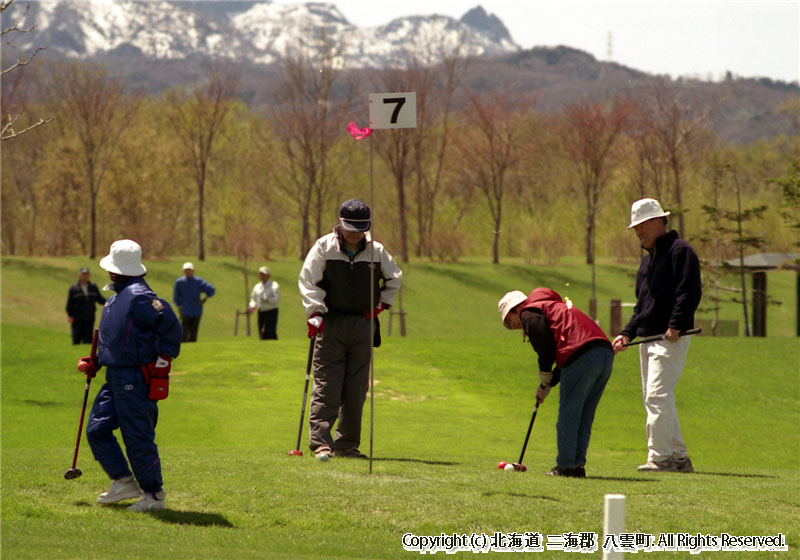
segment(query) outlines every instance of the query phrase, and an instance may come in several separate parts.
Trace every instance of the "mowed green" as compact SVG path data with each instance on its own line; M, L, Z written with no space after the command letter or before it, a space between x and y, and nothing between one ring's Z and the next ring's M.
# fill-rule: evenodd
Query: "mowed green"
M597 413L584 481L544 476L554 464L558 389L541 407L525 457L526 474L498 471L497 461L517 461L530 418L537 381L535 354L519 333L501 329L495 301L507 290L549 285L585 308L589 275L586 266L536 267L519 263L496 266L474 262L455 265L417 264L406 266L406 337L399 337L399 316L392 316L392 336L388 336L388 316L381 314L384 344L375 354L373 462L342 459L318 463L307 449L307 426L303 426L300 458L286 455L296 444L308 346L296 283L300 262L290 259L269 263L283 290L278 341L263 341L233 333L235 308L244 309L244 282L232 259L213 259L197 264L197 274L216 284L218 295L207 303L198 344L185 345L173 368L169 399L161 403L157 439L162 457L168 511L143 515L94 504L109 483L83 438L78 463L84 476L67 482L62 475L71 465L84 385L73 365L89 348L71 346L62 305L81 259L3 259L2 277L2 550L3 558L408 558L401 542L404 534L539 532L543 535L602 531L603 495L616 492L627 495L627 531L643 533L786 535L789 553L706 553L723 558L800 557L800 419L799 346L796 337L758 339L695 337L677 395L683 429L697 473L639 474L634 467L645 460L644 422L636 350L617 355L612 376ZM632 299L634 265L608 265L598 270L598 300ZM184 257L147 263L151 283L166 300ZM793 315L771 312L771 332L791 332ZM370 451L370 398L365 407L362 451ZM783 278L770 287L785 285L786 308L793 309L792 283ZM102 372L90 387L90 399L102 383ZM92 278L101 285L105 279L95 265ZM535 557L562 557L553 551ZM656 553L657 558L688 554Z

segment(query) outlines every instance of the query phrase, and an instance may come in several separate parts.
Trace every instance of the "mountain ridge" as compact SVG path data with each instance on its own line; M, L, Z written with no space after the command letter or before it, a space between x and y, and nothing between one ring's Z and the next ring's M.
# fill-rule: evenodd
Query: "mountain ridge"
M17 47L28 51L44 43L57 53L72 58L95 57L114 52L138 52L151 59L185 59L195 55L227 58L263 64L274 63L296 46L313 52L320 49L320 37L339 43L350 67L381 68L394 65L406 59L410 45L419 45L421 41L436 42L463 56L491 56L520 50L501 21L478 5L459 20L448 16L434 15L397 18L378 27L360 28L347 21L334 3L325 2L281 4L265 1L201 2L109 0L33 0L26 3L30 10L25 19L26 25L37 25L37 32L17 38ZM15 3L3 19L19 18L24 9L23 4Z
M499 19L478 5L458 19L439 15L403 17L373 28L357 29L330 3L284 5L254 0L234 0L225 2L157 0L145 2L94 0L91 19L74 6L87 6L89 2L53 1L33 2L24 26L39 25L35 32L19 34L13 39L15 50L4 44L3 56L22 56L40 46L49 47L39 57L67 57L100 62L152 95L175 86L197 83L210 59L231 59L244 69L239 95L246 103L258 106L268 102L281 57L290 48L314 49L319 36L346 37L341 65L357 75L362 87L371 87L370 73L377 68L407 68L412 55L428 53L435 64L443 52L471 59L471 70L463 85L472 92L499 89L536 94L536 111L557 112L565 103L605 99L628 91L635 96L657 81L665 81L696 97L726 97L726 102L712 116L709 126L725 140L740 144L792 132L790 120L779 109L788 99L800 97L800 85L761 78L735 78L714 82L654 75L614 62L597 60L592 54L567 46L519 48ZM17 1L3 16L3 28L22 14L26 4Z

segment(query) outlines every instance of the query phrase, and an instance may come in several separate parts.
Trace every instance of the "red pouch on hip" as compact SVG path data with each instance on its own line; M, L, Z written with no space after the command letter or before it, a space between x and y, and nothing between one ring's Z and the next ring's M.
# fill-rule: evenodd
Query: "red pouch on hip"
M169 389L169 377L152 377L150 381L148 398L152 400L162 400L168 397Z
M148 397L151 400L162 400L167 398L169 393L169 378L168 374L160 376L151 375L151 372L145 364L141 368L145 381L149 388Z

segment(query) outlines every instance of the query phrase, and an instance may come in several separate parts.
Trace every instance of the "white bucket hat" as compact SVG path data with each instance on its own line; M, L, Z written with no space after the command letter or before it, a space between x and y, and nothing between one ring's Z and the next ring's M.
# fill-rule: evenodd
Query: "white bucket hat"
M522 292L517 290L506 293L501 299L498 304L498 310L501 316L501 319L504 327L509 328L509 326L506 320L508 313L515 307L526 300L527 296Z
M194 271L195 269L193 263L187 261L187 262L184 263L182 270L190 270Z
M631 224L627 227L630 229L650 219L669 216L671 212L665 212L657 200L649 198L644 198L633 203L631 209Z
M145 267L141 262L142 252L141 246L137 242L127 239L115 241L111 246L109 254L100 260L100 267L107 271L125 276L136 277L144 275L147 271Z

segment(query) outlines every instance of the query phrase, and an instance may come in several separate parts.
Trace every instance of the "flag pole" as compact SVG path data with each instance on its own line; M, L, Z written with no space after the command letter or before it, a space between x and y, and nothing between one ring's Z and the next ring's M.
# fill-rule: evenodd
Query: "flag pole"
M370 216L371 220L370 265L370 337L369 341L370 355L370 442L369 465L369 473L372 474L373 466L373 447L374 425L374 343L375 329L374 296L374 276L375 272L374 257L375 225L374 189L373 182L373 144L372 137L370 134L369 141L369 147L370 193L369 198Z

